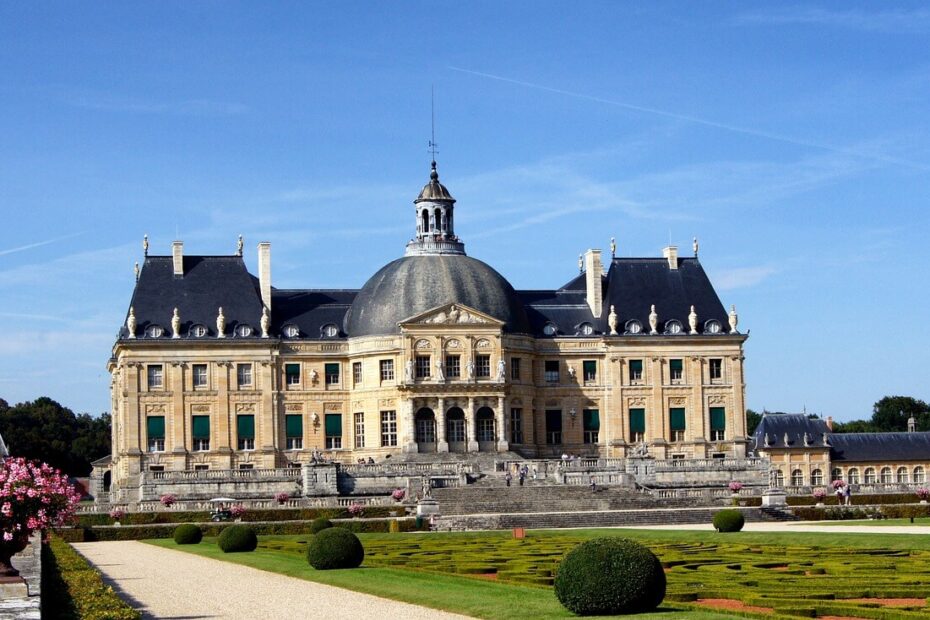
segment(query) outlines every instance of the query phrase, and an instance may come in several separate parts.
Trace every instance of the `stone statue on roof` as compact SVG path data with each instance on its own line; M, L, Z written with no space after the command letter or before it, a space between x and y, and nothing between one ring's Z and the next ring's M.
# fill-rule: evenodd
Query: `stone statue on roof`
M223 308L219 306L218 313L216 320L217 336L219 338L225 338L225 329L226 321L225 316L223 312Z
M180 338L180 326L181 322L178 308L175 306L171 320L172 338Z
M698 318L695 310L695 306L691 305L690 309L690 313L688 317L689 325L691 334L697 334L697 328Z
M127 318L126 325L128 332L128 338L135 338L135 335L137 324L136 318L134 312L134 308L131 306L129 310L129 314Z
M267 306L263 307L262 316L260 322L262 333L262 338L268 338L269 336L270 323L271 321Z
M650 330L650 334L657 334L658 316L654 303L651 308L648 320L649 320Z
M738 317L737 313L735 309L735 305L731 305L731 310L729 314L729 319L730 333L733 334L737 333Z
M618 325L618 316L615 311L615 306L611 304L610 308L610 312L608 318L608 323L610 330L610 335L618 335L617 329Z

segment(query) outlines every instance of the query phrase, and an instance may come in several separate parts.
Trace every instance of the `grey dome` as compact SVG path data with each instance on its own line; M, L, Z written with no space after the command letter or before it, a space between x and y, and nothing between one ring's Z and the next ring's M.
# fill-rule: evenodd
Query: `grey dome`
M505 322L504 330L513 333L531 333L523 303L507 280L485 263L464 255L420 255L401 258L391 262L374 274L358 293L345 318L344 331L351 337L399 333L399 322L433 308L454 302L478 310Z

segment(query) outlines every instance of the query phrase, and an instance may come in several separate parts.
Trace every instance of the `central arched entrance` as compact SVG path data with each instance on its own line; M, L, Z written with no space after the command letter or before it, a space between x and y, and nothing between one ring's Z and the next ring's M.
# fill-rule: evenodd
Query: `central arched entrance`
M476 416L476 439L478 443L479 451L496 451L496 447L495 443L496 439L494 412L491 408L485 406L478 409Z
M451 407L446 414L446 438L449 445L449 451L462 453L466 452L467 446L467 441L465 417L464 411L458 407Z
M418 452L436 452L436 422L435 415L432 409L424 407L415 412L415 440L418 445Z

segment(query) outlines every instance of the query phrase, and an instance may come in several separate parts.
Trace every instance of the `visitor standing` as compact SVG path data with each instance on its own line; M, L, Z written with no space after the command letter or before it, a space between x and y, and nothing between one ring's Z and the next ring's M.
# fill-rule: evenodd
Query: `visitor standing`
M844 504L844 486L838 486L835 492L837 499L838 506Z
M522 487L524 484L525 479L526 475L525 470L521 468L519 472L519 485Z
M596 484L596 477L592 474L590 477L590 485L592 492L596 492L597 489Z
M851 506L851 485L847 484L844 488L844 495L845 505L849 506L850 504Z
M505 476L506 487L511 487L512 475L508 470Z

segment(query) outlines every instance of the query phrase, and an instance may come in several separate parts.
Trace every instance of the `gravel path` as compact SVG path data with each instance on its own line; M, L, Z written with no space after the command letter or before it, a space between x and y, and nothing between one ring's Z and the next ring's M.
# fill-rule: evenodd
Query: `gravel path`
M329 620L355 620L372 617L414 619L460 619L466 617L325 585L133 541L76 543L75 548L91 562L131 605L143 612L143 618L205 619L210 618L236 619L325 617Z

